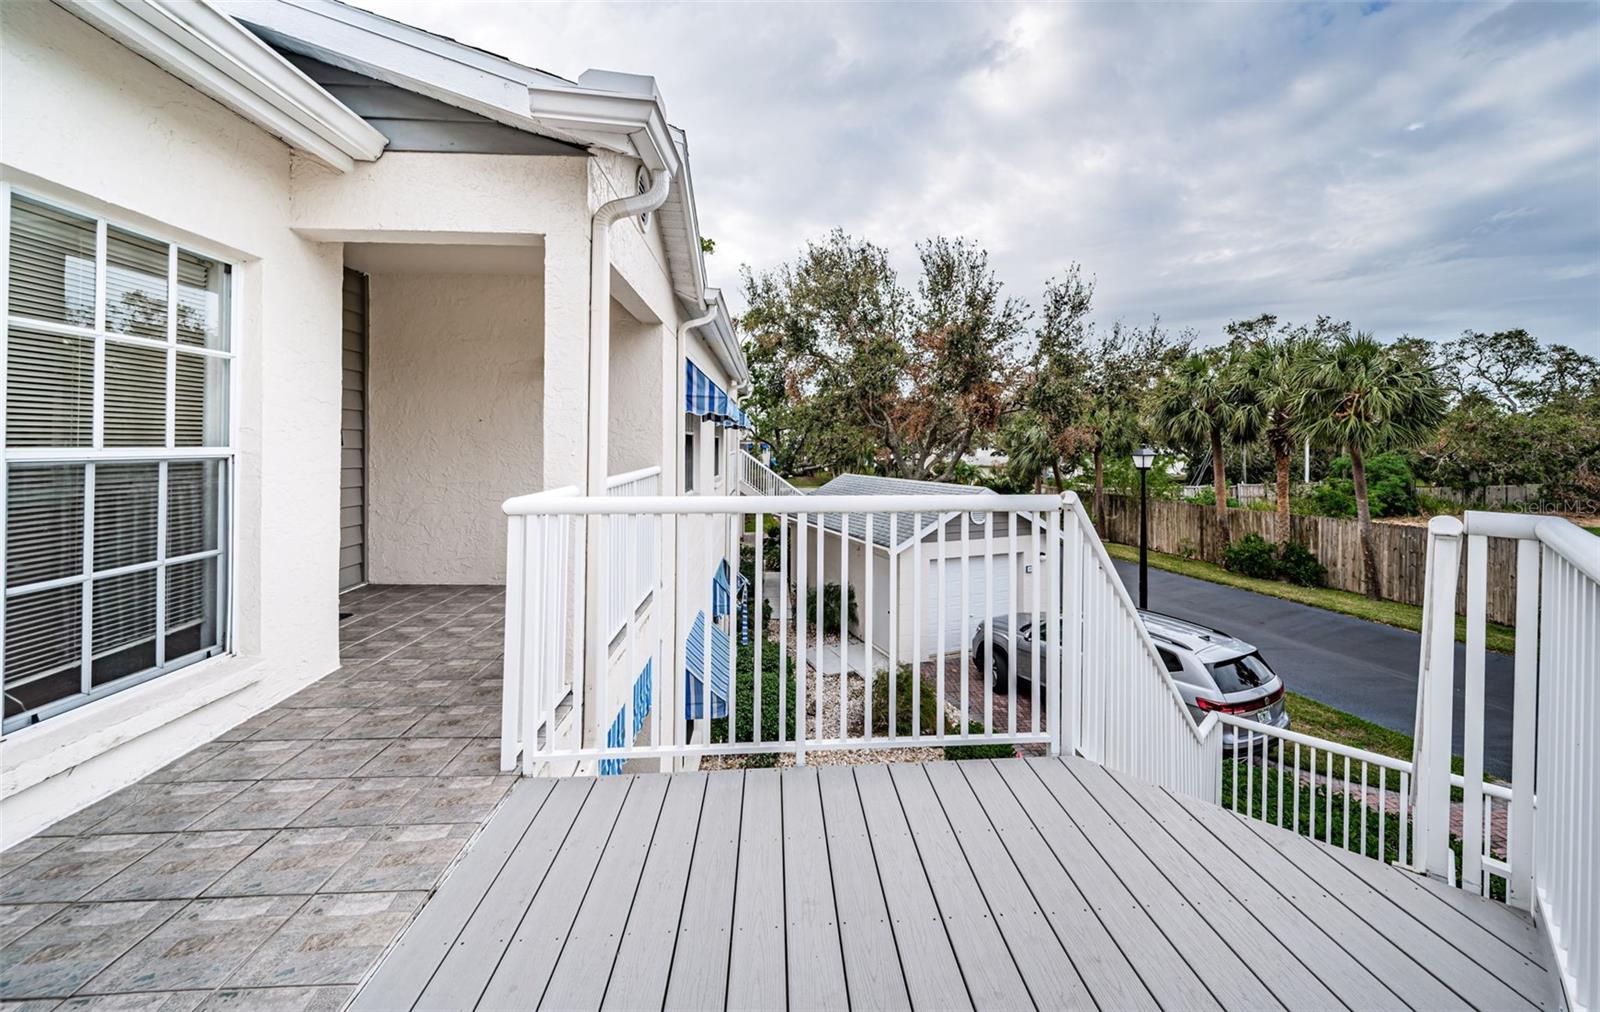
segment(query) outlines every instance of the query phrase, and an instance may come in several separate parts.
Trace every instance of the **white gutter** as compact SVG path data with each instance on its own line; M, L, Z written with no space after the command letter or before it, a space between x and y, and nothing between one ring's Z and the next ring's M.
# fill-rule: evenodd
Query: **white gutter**
M588 496L605 497L607 492L609 401L610 304L611 300L609 236L610 227L618 220L655 210L665 201L671 182L671 173L665 170L654 171L650 188L641 194L614 199L600 206L593 215L591 226L591 248L587 457L585 489ZM598 714L598 698L586 698L605 682L608 636L603 626L600 577L604 570L602 531L606 525L592 521L586 524L585 541L584 648L585 694L581 714ZM580 746L588 728L578 727Z
M210 4L164 0L56 0L59 5L118 42L296 148L338 172L350 172L355 161L377 160L388 141L381 133L326 92L239 23Z
M644 193L615 199L600 206L592 216L591 249L588 406L589 410L588 457L585 486L588 496L604 496L607 476L610 321L610 272L609 229L617 220L656 210L665 201L671 184L671 172L659 170L652 173L652 185Z

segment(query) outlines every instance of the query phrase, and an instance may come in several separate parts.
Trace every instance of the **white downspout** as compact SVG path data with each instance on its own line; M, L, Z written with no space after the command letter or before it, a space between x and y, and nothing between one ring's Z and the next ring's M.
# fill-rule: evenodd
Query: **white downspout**
M679 514L671 514L668 578L669 585L665 594L669 642L671 646L671 671L663 674L670 679L671 691L667 694L669 719L664 722L668 730L669 744L688 744L676 742L679 721L686 701L681 698L687 659L681 624L679 589L684 561L681 550ZM687 359L688 336L691 331L713 321L718 313L717 300L708 300L706 314L680 323L676 332L675 387L676 395L668 420L674 434L672 475L665 485L669 495L683 495L682 483L686 461L681 423L675 420L684 414L687 393L684 364ZM661 772L671 772L675 761L669 758L661 761Z
M653 171L651 187L643 193L605 202L594 213L591 226L587 457L585 493L592 498L606 495L609 437L610 268L609 229L618 220L658 209L668 196L672 175L667 169ZM599 692L605 676L607 637L602 611L601 580L605 572L601 533L606 525L593 517L585 519L584 636L585 645L583 714L593 714L596 729L604 726L610 715L599 713ZM579 748L587 746L586 727L578 727Z

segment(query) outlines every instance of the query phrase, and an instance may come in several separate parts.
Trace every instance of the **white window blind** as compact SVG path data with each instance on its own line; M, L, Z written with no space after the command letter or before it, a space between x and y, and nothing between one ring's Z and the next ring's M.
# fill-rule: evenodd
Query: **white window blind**
M3 648L4 722L8 731L222 651L227 647L228 578L227 535L233 461L227 410L233 353L228 340L229 266L161 239L14 193L7 200L5 495Z

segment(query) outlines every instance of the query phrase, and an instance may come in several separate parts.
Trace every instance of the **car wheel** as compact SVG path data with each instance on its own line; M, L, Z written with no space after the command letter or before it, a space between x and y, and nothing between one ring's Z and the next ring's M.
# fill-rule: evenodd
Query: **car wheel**
M995 691L1004 693L1008 688L1008 673L1009 669L1008 656L1004 650L996 649L994 653L993 662L990 667L992 681Z

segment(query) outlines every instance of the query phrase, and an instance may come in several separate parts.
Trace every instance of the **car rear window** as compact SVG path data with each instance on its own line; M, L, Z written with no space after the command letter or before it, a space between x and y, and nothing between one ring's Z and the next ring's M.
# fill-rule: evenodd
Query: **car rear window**
M1229 660L1207 665L1219 691L1225 694L1248 691L1268 684L1275 676L1259 653L1252 653Z

